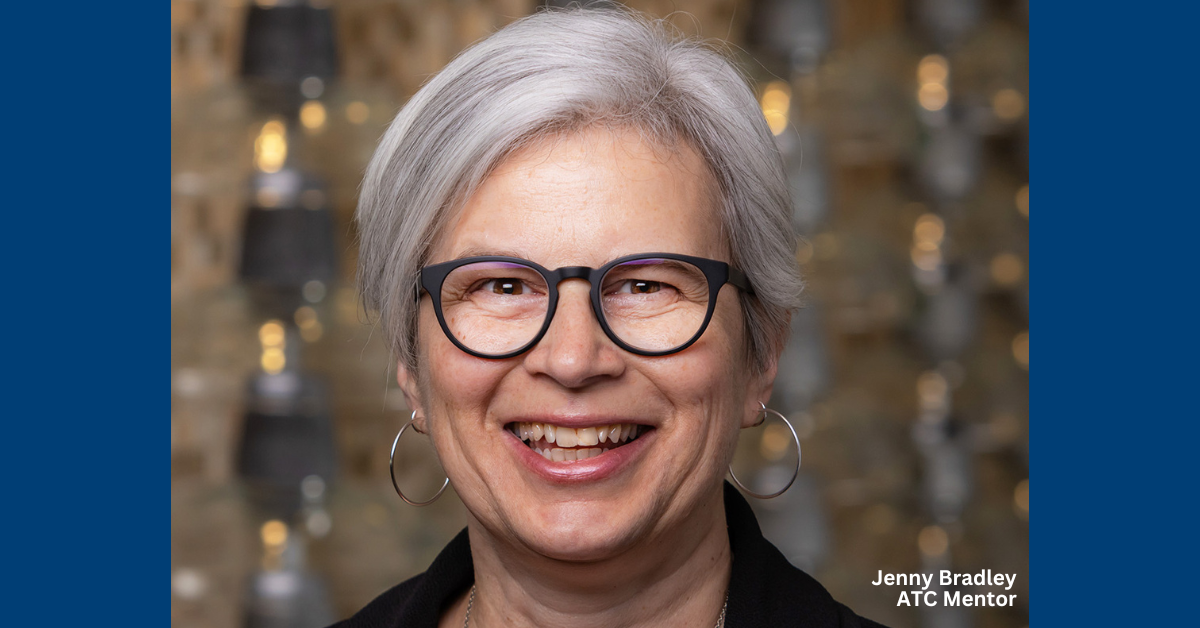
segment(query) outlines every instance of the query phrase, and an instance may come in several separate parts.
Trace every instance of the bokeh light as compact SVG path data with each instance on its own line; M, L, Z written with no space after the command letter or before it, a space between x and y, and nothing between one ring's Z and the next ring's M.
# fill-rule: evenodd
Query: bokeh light
M280 120L271 120L264 124L254 143L255 157L255 164L258 169L266 173L274 173L279 171L285 162L288 154L288 150L285 124Z
M942 84L946 84L949 74L949 65L947 60L944 56L937 54L932 54L924 57L919 61L917 73L919 84L937 83Z
M1029 185L1024 185L1019 188L1015 196L1015 202L1018 212L1024 217L1028 218L1029 212Z
M949 537L946 531L940 526L936 525L932 525L923 528L918 535L918 546L921 552L927 556L934 557L940 556L945 554L949 547Z
M1015 488L1013 498L1014 508L1019 517L1024 520L1028 520L1029 506L1029 482L1027 478L1019 482Z
M763 92L761 103L763 114L773 134L778 136L787 128L788 124L791 99L791 87L784 81L773 81L767 85Z
M1024 113L1025 107L1025 101L1020 92L1015 89L1009 88L998 90L992 97L992 104L995 115L999 118L1006 121L1011 121L1017 119Z
M949 93L947 89L944 85L937 83L928 83L921 86L918 92L918 100L921 106L930 111L938 111L944 108L948 102L949 98Z
M1022 368L1028 369L1029 363L1029 335L1028 331L1023 331L1015 336L1012 342L1012 349L1013 357Z
M1006 252L998 254L992 258L989 267L991 277L994 282L1002 286L1010 286L1019 282L1023 275L1024 269L1024 265L1020 257L1015 254Z
M356 125L365 123L368 119L370 114L370 108L366 103L359 101L353 101L348 104L345 109L345 114L348 121Z
M300 110L300 119L302 124L306 129L313 130L318 130L324 127L327 117L327 113L325 107L321 102L315 100L311 100L303 104Z

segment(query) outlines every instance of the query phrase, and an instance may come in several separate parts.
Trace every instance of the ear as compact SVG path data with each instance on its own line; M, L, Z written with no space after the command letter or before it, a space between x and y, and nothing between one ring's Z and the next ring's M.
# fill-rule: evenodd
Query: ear
M747 390L746 409L741 428L753 427L761 423L763 419L760 403L768 404L772 395L774 382L777 375L779 360L788 338L785 331L778 339L772 348L767 362L759 373L752 377ZM790 313L788 317L789 326L784 329L790 328Z
M397 362L397 381L409 408L417 413L414 426L420 433L427 433L427 415L421 397L417 375L409 370L402 362Z
M760 403L768 404L772 394L778 363L778 358L776 354L769 362L760 373L754 376L749 383L746 401L746 409L741 427L745 428L757 426L763 419Z

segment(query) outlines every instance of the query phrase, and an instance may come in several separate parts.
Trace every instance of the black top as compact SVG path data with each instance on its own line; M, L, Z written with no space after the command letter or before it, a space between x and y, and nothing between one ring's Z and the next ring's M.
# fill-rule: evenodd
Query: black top
M764 538L749 503L726 481L724 491L726 516L733 559L725 626L729 628L787 627L824 628L884 628L879 624L860 617L838 602L812 577L791 565L777 549ZM474 574L468 535L464 528L441 552L426 572L402 583L385 592L352 617L337 624L332 628L436 628L443 608L472 585Z

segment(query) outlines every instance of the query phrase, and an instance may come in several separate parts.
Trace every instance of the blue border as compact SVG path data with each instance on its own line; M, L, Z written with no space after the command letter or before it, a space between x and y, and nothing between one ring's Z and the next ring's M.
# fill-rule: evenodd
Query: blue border
M3 537L6 571L4 625L166 625L169 621L169 199L169 3L34 3L5 4L3 49L6 66L3 122L12 139L5 141L3 258L8 287L4 308L7 364L5 421Z
M1195 240L1198 229L1195 84L1197 6L1193 3L1037 3L1031 19L1031 177L1035 200L1031 228L1034 357L1031 375L1031 619L1039 625L1160 626L1168 616L1196 619L1191 605L1197 522L1192 514L1200 418L1197 408L1197 337Z

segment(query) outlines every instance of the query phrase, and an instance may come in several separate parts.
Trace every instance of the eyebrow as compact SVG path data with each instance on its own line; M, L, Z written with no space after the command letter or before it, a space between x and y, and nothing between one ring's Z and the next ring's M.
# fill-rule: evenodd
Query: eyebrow
M530 256L526 253L511 249L498 249L479 247L468 247L453 258L450 261L471 257L492 256L500 256L511 257L529 260Z

